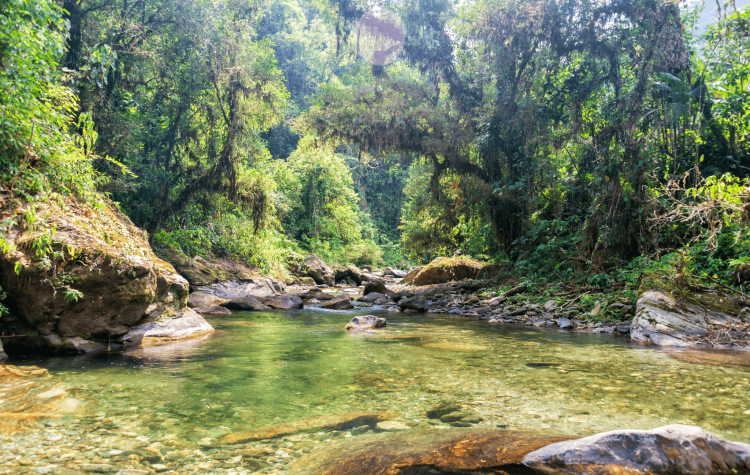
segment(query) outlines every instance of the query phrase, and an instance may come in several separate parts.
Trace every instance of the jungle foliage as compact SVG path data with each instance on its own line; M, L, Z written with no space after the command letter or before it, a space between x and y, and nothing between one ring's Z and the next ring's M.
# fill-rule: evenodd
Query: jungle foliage
M628 279L646 266L671 261L734 286L750 275L750 240L747 229L750 122L747 106L750 9L723 8L720 19L700 38L691 32L698 11L665 0L414 0L384 5L400 14L407 35L402 55L392 65L373 67L356 56L355 22L376 4L365 0L150 0L81 0L47 1L9 0L0 4L0 170L2 185L30 200L50 189L87 198L105 192L160 246L192 255L214 255L242 260L270 272L284 272L286 257L311 251L332 262L404 266L461 251L486 261L507 262L514 271L532 278Z

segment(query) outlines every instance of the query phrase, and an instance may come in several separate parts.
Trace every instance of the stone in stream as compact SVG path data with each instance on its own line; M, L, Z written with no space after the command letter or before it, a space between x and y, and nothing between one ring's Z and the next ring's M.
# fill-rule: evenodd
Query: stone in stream
M380 422L398 417L399 413L394 411L382 412L351 412L323 415L288 423L284 423L243 432L232 433L224 436L217 442L221 444L237 444L255 440L270 439L301 432L325 429L344 429L366 425L374 425Z
M299 267L296 273L300 276L306 276L312 278L316 284L320 284L335 285L335 273L324 261L314 254L305 255L304 262Z
M189 294L188 299L188 306L192 308L201 307L207 307L218 306L227 300L216 296L211 293L204 291L197 291Z
M322 301L330 300L335 298L336 296L330 293L321 290L316 288L303 293L297 294L300 298L305 299L316 299Z
M342 294L324 303L321 307L322 308L326 309L345 310L353 308L354 306L351 302L351 297L347 294Z
M232 312L228 308L220 306L208 306L204 307L194 307L193 310L197 313L202 315L221 316L231 316Z
M371 293L376 292L383 295L390 296L392 293L386 286L382 281L369 281L365 286L363 292L363 297Z
M276 295L258 298L261 303L274 309L283 310L299 309L304 307L302 300L298 295L292 294L282 294L280 295Z
M291 475L352 475L375 474L400 475L431 474L513 474L530 473L520 463L525 454L551 443L569 439L565 437L557 437L527 432L469 429L433 430L427 429L370 434L339 440L304 455L294 466Z
M426 299L422 296L417 296L409 298L403 298L399 300L399 307L403 310L414 310L420 312L425 312L427 309L427 303Z
M188 307L184 312L177 314L175 317L154 322L147 323L134 328L123 337L123 345L128 346L142 344L152 344L162 341L167 341L200 336L214 331L213 327L200 315Z
M426 411L426 416L430 419L440 419L444 415L455 412L461 410L461 405L457 403L444 401L440 403L436 406Z
M373 303L378 300L380 300L384 298L387 298L387 296L378 292L373 292L368 294L367 294L357 299L358 302Z
M446 414L442 415L440 418L441 422L450 423L458 422L477 423L484 421L478 414L472 411L456 411Z
M262 303L255 297L245 297L243 298L238 298L229 300L222 303L221 306L232 310L270 310L272 308Z
M572 324L570 320L566 318L558 318L557 321L557 325L558 325L560 329L567 329L572 328Z
M351 321L346 325L345 329L350 330L362 330L369 329L378 328L386 326L387 322L386 318L382 318L371 315L365 315L363 316L357 316L351 319Z
M523 464L540 473L554 475L625 474L717 475L750 474L750 444L730 442L714 437L698 427L674 424L647 431L639 430L615 430L580 439L552 444L530 453L524 457Z

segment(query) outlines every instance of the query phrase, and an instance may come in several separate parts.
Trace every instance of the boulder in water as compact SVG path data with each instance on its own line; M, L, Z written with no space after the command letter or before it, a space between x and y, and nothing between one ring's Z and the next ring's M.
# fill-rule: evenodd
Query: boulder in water
M351 319L351 321L346 325L345 329L350 330L362 330L378 328L386 326L387 322L386 318L382 318L371 315L366 315L362 316L357 316Z
M188 307L185 311L171 318L144 324L133 329L123 337L123 343L127 346L142 344L152 344L161 341L175 340L203 335L214 331L213 327L200 315Z
M372 303L376 301L387 297L387 296L381 293L377 292L371 292L371 293L364 295L356 300L360 302L371 303Z
M336 297L333 294L326 292L316 288L303 293L298 294L299 297L303 299L316 299L321 301L330 300Z
M345 310L350 309L354 307L351 301L351 297L347 294L342 294L324 303L320 308L328 309Z
M304 261L300 266L297 274L301 276L306 276L312 278L316 284L320 284L335 285L335 273L324 261L314 254L309 255L305 256Z
M398 303L399 307L403 310L412 310L420 312L426 312L428 307L425 297L421 296L416 296L409 298L401 298Z
M376 292L383 295L390 296L392 293L386 286L382 281L369 281L365 286L363 292L363 297L371 293Z
M398 278L404 278L407 274L407 272L391 268L392 267L386 267L383 272L383 276L392 276Z
M232 310L270 310L271 308L261 302L258 298L252 297L246 297L244 298L237 298L226 301L221 304L221 306Z
M210 307L220 305L227 300L216 296L211 293L203 291L197 291L189 294L188 299L188 306L192 308L201 307Z
M606 473L641 474L645 473L685 475L726 475L740 473L750 473L750 444L730 442L714 437L698 427L674 424L647 431L639 430L615 430L576 440L555 443L532 452L524 457L523 464L542 474L579 475Z
M277 295L259 298L259 301L263 304L274 309L283 310L299 309L304 307L302 300L298 295L292 294L280 294L282 295Z

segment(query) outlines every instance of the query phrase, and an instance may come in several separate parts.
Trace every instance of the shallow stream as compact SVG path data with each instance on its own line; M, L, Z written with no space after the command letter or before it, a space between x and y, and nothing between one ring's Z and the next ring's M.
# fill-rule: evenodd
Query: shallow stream
M338 438L356 436L358 430L322 431L241 445L257 451L240 457L235 446L220 446L215 442L223 435L317 416L352 411L399 411L393 418L406 424L449 428L447 424L425 418L425 411L442 401L457 402L485 419L475 427L534 430L581 436L619 428L649 429L672 423L694 424L728 440L750 442L750 355L661 351L633 344L623 337L488 324L482 321L443 316L409 316L383 312L389 323L385 329L351 334L342 329L352 316L368 312L330 312L308 309L290 312L237 312L230 318L210 320L218 331L205 338L149 348L74 357L10 361L14 364L45 367L66 392L69 414L28 429L1 434L0 473L55 473L55 467L100 467L99 473L122 468L122 463L149 461L148 456L129 456L137 448L157 450L159 458L150 462L156 471L187 473L272 473L290 471L299 457L313 446Z

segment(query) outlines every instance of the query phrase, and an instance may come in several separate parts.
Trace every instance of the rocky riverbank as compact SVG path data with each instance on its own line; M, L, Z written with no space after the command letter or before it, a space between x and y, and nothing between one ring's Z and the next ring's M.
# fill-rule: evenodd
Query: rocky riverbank
M6 294L2 302L8 312L0 316L0 339L7 355L33 355L43 353L72 354L198 336L214 330L200 315L187 308L189 284L172 266L154 255L144 233L109 202L85 203L63 197L11 206L9 196L0 194L0 221L4 222L3 241L4 250L0 256L0 285Z

